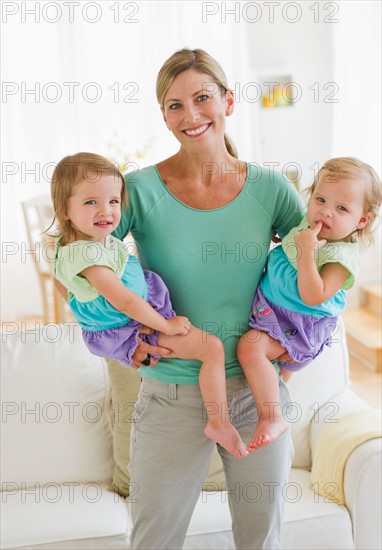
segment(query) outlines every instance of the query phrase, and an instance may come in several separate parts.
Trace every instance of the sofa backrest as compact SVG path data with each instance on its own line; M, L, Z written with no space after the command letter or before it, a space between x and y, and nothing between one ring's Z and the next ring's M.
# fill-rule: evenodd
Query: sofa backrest
M327 423L336 422L341 412L335 398L349 386L349 365L345 329L342 319L340 317L335 331L332 336L332 347L326 347L322 354L315 359L312 363L299 372L293 375L288 384L292 405L287 415L291 425L295 454L293 462L294 467L310 469L311 465L310 432L312 423L322 420Z
M109 380L106 362L90 353L83 342L80 329L77 324L50 325L33 332L20 331L15 323L8 323L2 333L1 395L2 399L2 483L8 483L27 487L47 483L106 481L111 480L114 464L112 453L112 422L109 415L110 393ZM335 422L339 414L336 398L349 384L348 369L348 355L344 327L340 320L331 346L306 368L294 375L288 384L292 403L288 411L284 411L291 425L295 452L293 466L308 469L311 465L310 435L311 423L323 418L325 422Z
M110 419L107 413L110 397L106 361L90 354L83 342L79 326L73 323L58 325L52 323L32 332L21 331L15 323L3 323L2 340L1 386L2 408L1 459L2 489L13 489L66 482L96 482L110 480L113 468L112 447L112 429Z

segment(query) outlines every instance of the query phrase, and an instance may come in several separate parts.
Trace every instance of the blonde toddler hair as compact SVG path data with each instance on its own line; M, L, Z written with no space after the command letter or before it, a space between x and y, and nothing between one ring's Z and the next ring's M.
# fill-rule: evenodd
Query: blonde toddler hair
M119 169L107 159L99 155L86 152L81 152L74 155L64 157L57 165L52 175L51 188L51 194L55 215L55 217L49 229L55 224L57 230L54 237L58 238L59 243L63 245L70 241L76 235L70 221L65 219L67 211L68 201L72 194L74 187L82 181L89 179L89 181L95 181L104 175L113 175L121 180L121 205L127 202L127 194L123 177Z
M311 198L315 190L322 175L326 173L334 178L336 176L340 177L343 176L357 181L362 183L364 191L364 213L370 213L371 217L370 222L363 228L355 231L357 237L368 245L373 242L372 232L378 227L380 207L382 202L382 193L381 182L375 170L369 165L354 157L337 157L329 160L321 167L316 176L313 183L307 190L308 197Z

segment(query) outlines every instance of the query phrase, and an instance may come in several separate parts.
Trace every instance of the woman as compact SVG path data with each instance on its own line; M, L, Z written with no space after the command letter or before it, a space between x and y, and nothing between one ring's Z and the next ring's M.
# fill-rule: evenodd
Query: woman
M300 221L302 205L295 190L281 175L259 170L237 158L234 147L225 134L225 121L234 111L234 97L220 65L204 51L183 49L170 57L161 68L157 81L157 96L165 123L180 145L179 151L167 160L126 176L129 205L116 232L117 237L124 238L130 230L137 244L142 266L158 273L167 283L176 314L187 316L194 325L219 337L225 346L228 402L232 421L245 443L249 443L257 418L255 404L236 355L237 342L247 330L253 296L265 264L273 230L283 236ZM132 503L133 526L131 545L134 550L182 547L191 516L207 471L214 445L203 433L206 417L198 384L199 362L166 358L166 350L141 343L134 356L134 367L140 367L142 383L134 414L130 468L131 478L139 489L136 501ZM283 506L282 491L287 479L293 453L289 429L273 443L243 459L236 458L219 447L225 470L236 548L279 548ZM280 401L283 408L289 400L287 389L280 380ZM159 363L149 356L156 353L163 356Z

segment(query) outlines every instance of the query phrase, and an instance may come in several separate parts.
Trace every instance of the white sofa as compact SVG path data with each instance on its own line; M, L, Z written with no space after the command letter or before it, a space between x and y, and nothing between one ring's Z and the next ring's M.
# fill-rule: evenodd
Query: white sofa
M19 331L17 325L4 323L2 337L2 454L1 549L127 549L131 524L127 504L123 498L108 490L114 468L112 443L113 413L110 407L110 381L106 362L90 354L84 346L77 324L51 325L34 332ZM295 413L290 415L295 449L293 468L284 494L286 502L283 540L285 549L381 549L381 439L373 439L357 447L347 460L344 478L346 507L325 499L312 490L310 481L311 455L321 430L342 413L365 408L365 404L349 389L347 348L341 325L334 344L314 363L292 378L289 384ZM213 490L201 494L190 525L184 549L234 549L226 492ZM327 458L331 461L331 449L327 448ZM133 490L130 499L137 498Z

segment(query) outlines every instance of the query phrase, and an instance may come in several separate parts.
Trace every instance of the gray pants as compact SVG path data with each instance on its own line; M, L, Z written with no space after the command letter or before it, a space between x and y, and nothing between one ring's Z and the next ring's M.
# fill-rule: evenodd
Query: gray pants
M130 474L136 492L131 505L133 524L131 546L133 550L146 550L155 549L178 550L182 548L190 520L201 490L215 443L205 437L203 430L206 422L206 416L198 385L186 385L168 384L144 378L134 412L131 439L131 451ZM289 430L270 445L254 452L244 459L238 459L219 446L218 449L224 465L236 549L281 549L281 534L283 511L282 491L287 481L293 453ZM232 422L246 444L251 438L258 418L252 395L244 378L227 379L228 403ZM284 383L280 380L280 403L283 408L289 401L289 393Z

